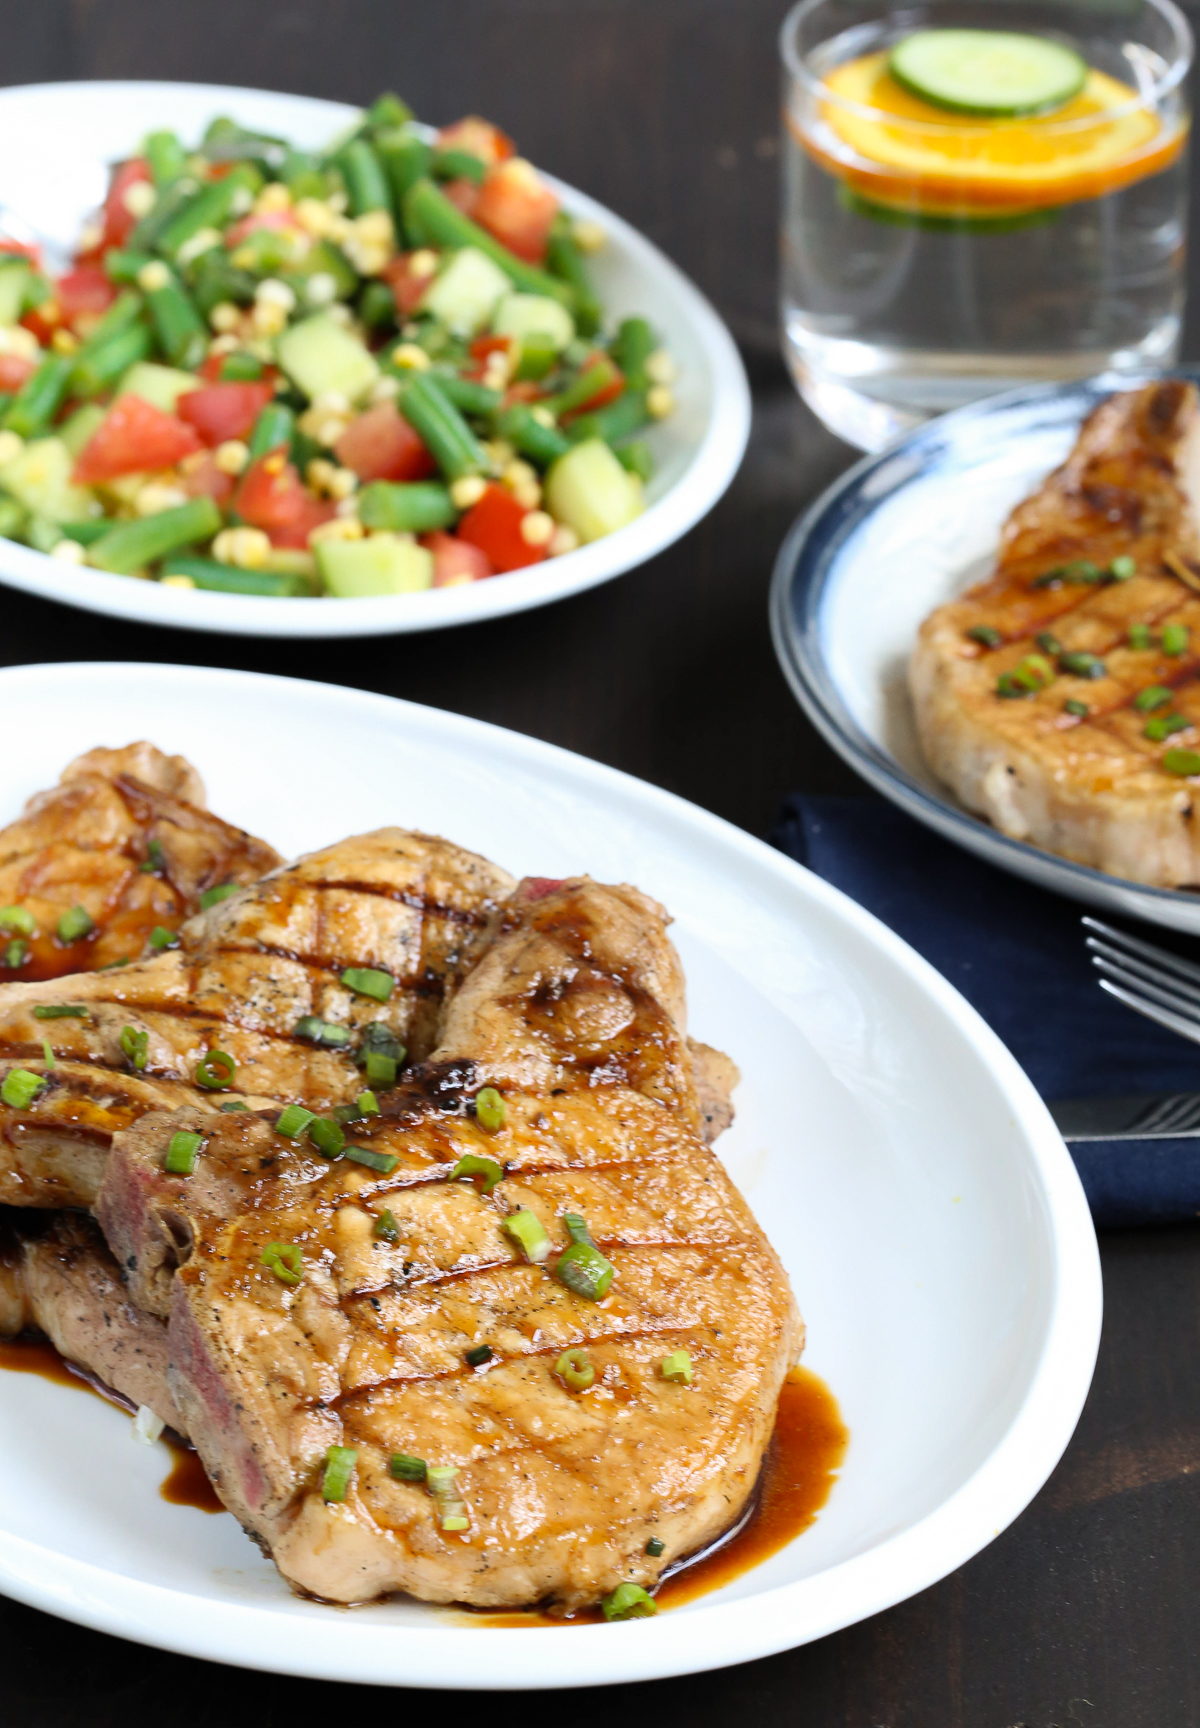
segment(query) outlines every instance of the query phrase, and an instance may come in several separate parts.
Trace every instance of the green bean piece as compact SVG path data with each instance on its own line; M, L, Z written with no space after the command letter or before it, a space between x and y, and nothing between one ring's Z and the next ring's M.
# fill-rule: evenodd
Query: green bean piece
M580 335L587 337L595 335L602 323L602 307L596 295L585 260L571 233L569 219L559 216L552 230L547 245L546 264L550 273L566 282L575 294L575 325Z
M290 445L294 430L294 413L282 402L274 401L267 404L260 413L252 431L248 446L251 460L255 460L282 446Z
M208 183L195 194L158 236L157 249L173 258L185 243L204 228L221 228L247 196L251 197L261 189L263 177L251 164L242 162L220 180Z
M131 285L135 283L142 268L152 260L153 254L149 252L123 249L113 249L104 256L104 269L110 280L120 284Z
M648 482L654 473L655 466L653 456L648 445L643 440L633 440L616 448L615 454L623 467L644 482Z
M601 354L594 364L580 371L566 389L546 401L544 406L557 416L585 409L594 398L618 381L620 375L612 360L606 354Z
M175 277L163 286L145 289L146 298L160 346L171 365L187 370L194 368L202 361L207 350L208 330L191 298Z
M412 186L427 174L433 154L432 147L413 132L405 128L382 132L374 138L375 153L387 177L396 213L402 217L405 197ZM405 222L405 237L416 244Z
M403 216L406 235L417 242L437 247L474 247L489 256L519 288L556 299L573 309L576 295L567 283L518 258L484 229L462 213L439 189L431 179L421 178L410 186L403 200Z
M515 404L496 418L495 425L498 434L509 441L523 455L528 457L542 467L547 467L572 448L571 440L556 427L545 425L535 417L527 405Z
M93 544L113 527L110 520L102 517L84 521L57 524L59 537L71 539L85 546Z
M48 353L18 391L3 418L3 427L29 439L46 430L65 398L74 366L74 357Z
M120 330L101 346L90 352L83 347L72 357L70 380L72 393L82 398L91 398L107 392L134 363L147 357L154 345L150 329L140 322Z
M352 215L359 216L377 210L392 211L392 202L388 180L372 145L360 137L348 144L339 155L338 163L345 178Z
M458 515L447 488L436 482L391 482L380 480L365 485L357 494L358 514L363 526L371 530L422 533L446 528L452 525Z
M161 130L149 134L144 141L143 152L147 160L155 187L161 189L179 179L185 173L187 154L175 133L169 130Z
M393 92L385 92L375 99L367 111L364 124L367 130L373 133L381 129L401 127L412 121L413 112L406 102Z
M359 276L341 248L326 240L321 240L312 246L300 265L279 272L280 278L292 287L302 301L307 297L309 284L314 276L330 276L334 282L335 298L342 300L351 298L359 288Z
M90 561L95 567L112 573L128 575L191 544L210 540L222 527L221 512L210 497L200 497L180 506L132 521L118 523L91 548Z
M633 317L621 321L611 347L612 358L625 377L627 389L647 389L652 382L646 371L646 362L659 346L654 333L645 318Z
M253 301L258 281L253 274L233 264L224 248L214 248L202 254L190 275L191 289L194 302L205 317L209 316L216 305L224 302L245 305Z
M463 417L430 373L417 373L402 387L398 399L398 408L423 440L444 474L452 480L489 471L491 464L488 456Z
M650 417L646 408L646 392L626 390L621 396L601 409L579 415L570 422L569 435L574 444L592 438L601 438L611 444L632 434L649 423Z
M90 331L86 339L75 352L76 363L84 355L94 352L117 334L137 323L142 313L144 302L141 294L135 288L125 288L119 293L105 312ZM143 263L151 262L150 258L144 258Z
M57 524L39 513L31 513L23 530L23 539L32 549L48 554L62 537Z
M397 309L394 294L385 282L371 279L365 286L358 300L358 314L363 324L370 330L381 330L395 323Z
M246 351L235 350L222 358L219 373L219 382L257 381L261 379L264 369L264 362L257 356Z
M156 251L162 235L170 224L184 211L199 192L199 182L190 174L185 174L162 191L147 215L140 220L127 239L127 250L136 253L152 253Z
M445 150L435 150L429 166L429 172L435 180L446 181L465 178L480 185L487 174L487 164L477 155L461 149Z
M14 498L0 495L0 538L13 539L19 537L27 522L27 512Z
M292 149L288 151L278 171L278 177L288 188L294 202L309 197L324 198L328 190L324 174L316 156Z
M497 412L503 399L500 392L493 390L479 382L451 373L438 370L435 375L439 386L447 398L460 412L482 418L488 418Z
M164 558L162 574L189 576L196 588L207 591L245 594L277 598L302 598L311 596L312 586L303 575L259 569L245 569L228 565L196 555L176 554Z

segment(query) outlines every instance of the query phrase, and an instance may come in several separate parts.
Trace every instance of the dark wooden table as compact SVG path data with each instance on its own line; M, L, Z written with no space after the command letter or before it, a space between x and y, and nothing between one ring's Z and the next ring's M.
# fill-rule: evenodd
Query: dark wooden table
M9 83L70 78L157 77L267 86L359 102L390 84L432 120L483 111L515 134L524 153L612 206L656 239L711 295L741 341L756 390L751 452L731 493L704 524L653 564L613 585L536 614L438 635L324 645L179 634L114 623L0 589L0 663L106 658L246 667L368 688L463 712L552 740L663 785L761 835L785 790L857 790L857 783L797 713L772 659L765 599L775 549L795 513L852 458L796 401L777 356L774 320L777 77L774 44L782 0L259 0L8 0L0 77ZM898 1608L814 1645L739 1669L572 1701L550 1697L532 1707L725 1725L735 1719L818 1728L1184 1728L1200 1721L1200 1232L1189 1228L1109 1234L1102 1242L1108 1313L1095 1383L1076 1438L1046 1489L1013 1528L955 1576ZM442 1712L453 1701L364 1695L186 1660L92 1633L0 1601L0 1709L13 1728L104 1728L151 1720L157 1728L293 1725L346 1710ZM529 1704L502 1696L488 1703L514 1722Z

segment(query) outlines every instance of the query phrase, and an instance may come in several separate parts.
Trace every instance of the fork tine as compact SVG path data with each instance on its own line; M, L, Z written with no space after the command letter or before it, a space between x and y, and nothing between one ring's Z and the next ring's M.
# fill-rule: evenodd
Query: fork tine
M1114 944L1143 959L1173 972L1200 985L1200 965L1182 958L1166 950L1133 937L1086 914L1081 920L1084 926L1094 931ZM1088 945L1092 946L1092 938L1087 938Z
M1115 965L1100 956L1093 956L1093 965L1121 986L1187 1018L1195 1018L1200 1024L1200 1004L1195 1004L1181 995L1179 986L1172 980L1144 980L1124 966Z
M1126 1005L1161 1025L1193 1041L1200 1043L1200 1022L1185 1018L1169 1009L1160 1007L1131 992L1105 978L1100 978L1099 983L1100 988L1121 1001Z
M1092 953L1092 964L1100 970L1106 970L1119 979L1134 984L1142 982L1166 993L1167 1005L1175 1006L1181 997L1188 1003L1200 1007L1200 986L1194 986L1161 969L1157 969L1093 938L1089 938L1087 944Z

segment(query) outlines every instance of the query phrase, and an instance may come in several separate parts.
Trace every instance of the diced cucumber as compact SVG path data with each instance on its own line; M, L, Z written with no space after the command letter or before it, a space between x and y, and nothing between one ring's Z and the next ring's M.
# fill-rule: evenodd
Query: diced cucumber
M591 439L577 445L550 467L545 484L545 507L559 521L574 530L584 542L596 540L633 520L645 507L641 481L623 467L610 447L600 439Z
M433 554L415 542L387 533L378 533L357 541L323 541L316 546L318 568L328 594L341 598L358 598L418 592L432 587L434 568Z
M84 447L106 416L106 410L98 404L88 402L76 410L58 430L58 434L73 458L77 458Z
M182 394L199 389L202 383L201 379L195 374L151 362L136 362L122 377L116 394L134 394L151 405L167 413L173 412L178 399Z
M546 296L526 293L508 293L496 308L492 320L492 328L495 333L514 337L523 342L528 336L546 337L557 352L561 352L575 338L575 325L571 314L561 303Z
M352 404L364 396L378 378L378 364L358 338L325 314L317 314L290 327L278 338L276 346L280 363L294 383L310 400L329 393L343 394Z
M0 486L15 498L33 514L57 523L85 519L93 513L94 500L90 491L71 482L73 458L62 438L54 436L31 441L0 470Z
M9 327L15 325L22 314L25 294L33 273L31 265L17 254L0 255L0 326Z
M488 323L498 303L508 293L510 282L504 272L480 250L470 246L457 250L423 296L419 309L431 314L457 335L472 335Z

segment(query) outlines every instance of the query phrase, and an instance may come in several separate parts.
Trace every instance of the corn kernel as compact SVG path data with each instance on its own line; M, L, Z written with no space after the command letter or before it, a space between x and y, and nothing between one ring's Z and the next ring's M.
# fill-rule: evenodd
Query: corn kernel
M391 353L390 360L392 365L406 370L421 371L429 369L432 364L431 358L422 347L414 343L402 342Z
M523 517L520 526L520 533L523 540L532 547L548 546L554 534L555 526L553 518L545 511L534 509Z
M453 482L449 488L451 499L456 508L463 510L469 509L483 497L487 489L487 483L479 476L463 476Z
M349 414L332 414L327 410L314 405L304 412L297 421L298 429L322 446L333 447L350 421Z
M85 563L86 557L85 549L80 543L68 538L63 538L52 547L49 555L57 561L68 565L81 566Z
M524 482L510 488L513 498L526 510L536 511L542 502L542 490L539 482L535 479L531 482Z
M253 207L254 196L248 187L239 187L232 196L229 207L231 215L235 217L241 217L249 213Z
M527 461L516 459L511 455L502 469L501 478L504 484L511 488L537 481L537 472Z
M289 285L275 278L267 278L259 282L255 290L255 300L257 304L268 304L279 307L286 313L290 313L296 307L296 295Z
M220 333L230 333L238 328L242 319L242 313L239 307L231 302L219 302L212 309L209 315L209 323L214 330Z
M308 304L318 307L328 305L337 298L337 283L331 273L318 271L309 276L305 285L305 298Z
M313 238L323 238L329 234L333 213L325 201L313 198L304 198L295 205L294 217L301 228Z
M19 434L11 430L2 430L0 434L0 466L4 466L16 458L24 448L24 440Z
M168 266L160 260L152 260L137 271L136 284L145 292L153 292L168 287L172 279Z
M150 516L187 503L188 495L179 487L168 482L150 481L138 491L133 501L135 512L139 517Z
M53 332L50 346L55 353L62 355L68 355L74 353L80 346L79 339L70 331L65 328L60 328Z
M333 390L328 390L319 393L313 397L311 406L316 410L339 414L349 414L351 407L349 399L344 392Z
M660 348L649 355L645 363L645 372L653 384L666 386L672 383L676 377L677 369L673 358L667 350Z
M343 214L348 207L348 197L344 191L339 190L331 193L327 201L329 209L336 214Z
M571 233L577 247L586 254L592 254L602 249L606 243L606 232L598 223L584 219L579 219L572 224Z
M237 350L239 345L237 336L231 333L225 334L213 337L209 342L207 351L210 356L223 356Z
M541 404L535 404L530 409L530 415L537 423L545 427L553 429L557 423L553 411Z
M184 267L206 252L223 244L223 237L217 229L212 227L204 227L199 230L180 247L176 255L176 262Z
M139 220L147 215L157 202L157 194L153 185L147 181L137 181L130 185L124 192L122 201L128 213Z
M287 186L281 182L269 182L259 193L255 203L255 209L259 214L282 213L288 211L291 206L291 195Z
M23 358L37 360L40 356L40 346L33 332L19 325L15 325L8 327L0 326L0 353L15 354Z
M420 277L434 274L438 267L439 257L437 252L429 248L419 248L409 255L408 262L408 272L410 276Z
M666 385L655 384L647 391L646 402L647 413L654 419L664 419L672 413L675 407L673 394Z
M336 515L340 518L352 518L357 519L358 507L358 500L354 495L350 494L339 499L335 505Z
M370 399L372 403L394 400L400 391L400 381L393 376L385 375L378 380L370 392Z
M240 526L222 530L213 541L213 555L218 561L247 569L262 569L266 564L271 552L271 543L265 531L252 527Z
M351 328L355 322L350 307L341 301L334 301L328 308L326 315L334 322L346 328Z
M328 489L330 497L340 501L349 500L358 488L359 477L355 471L347 467L339 466L334 471L328 482Z
M237 476L243 472L249 461L249 449L246 443L241 440L227 440L218 445L214 453L214 463L218 470L226 475Z
M86 222L79 231L78 247L80 254L86 254L98 249L102 243L104 236L103 227L97 222Z
M305 478L310 487L319 493L327 494L330 480L337 471L337 465L325 458L315 458L309 461L305 469Z
M159 585L171 587L180 590L194 590L196 586L195 580L189 575L179 573L162 576L159 580Z
M251 325L255 335L261 338L270 338L280 335L287 326L288 312L279 304L271 300L257 300L251 314Z
M548 543L548 550L551 556L559 556L564 555L577 549L580 543L577 533L565 524L556 525Z
M364 537L364 530L361 522L354 516L336 517L318 526L311 531L308 537L309 546L327 542L359 540Z

